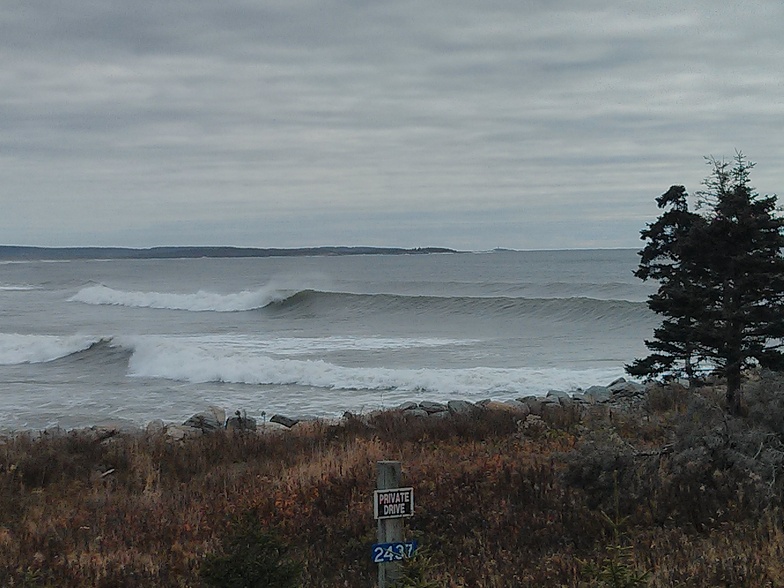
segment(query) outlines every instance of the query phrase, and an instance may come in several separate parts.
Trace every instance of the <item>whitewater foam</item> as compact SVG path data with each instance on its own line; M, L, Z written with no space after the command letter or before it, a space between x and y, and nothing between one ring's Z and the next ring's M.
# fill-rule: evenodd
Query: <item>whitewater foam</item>
M0 291L30 291L37 290L42 289L38 286L24 285L0 285Z
M608 381L617 375L617 369L568 370L555 368L538 369L530 368L496 368L480 367L449 369L443 368L401 369L378 367L346 367L320 360L277 358L249 349L224 345L216 346L203 341L184 339L145 337L127 341L133 350L129 365L130 376L156 378L198 383L217 382L254 385L294 385L330 390L385 391L425 393L441 398L463 397L472 398L501 394L541 394L551 388L573 389L594 383Z
M0 333L0 365L12 365L26 363L45 363L85 350L100 340L100 338L76 335L72 336L34 335L10 333Z
M159 292L126 291L113 289L104 285L93 285L81 289L78 293L68 299L69 302L78 302L89 304L192 311L199 312L211 311L216 312L235 312L252 310L264 307L272 303L284 300L294 293L289 290L283 290L273 286L267 286L257 289L228 294L219 294L201 290L195 293L187 294Z

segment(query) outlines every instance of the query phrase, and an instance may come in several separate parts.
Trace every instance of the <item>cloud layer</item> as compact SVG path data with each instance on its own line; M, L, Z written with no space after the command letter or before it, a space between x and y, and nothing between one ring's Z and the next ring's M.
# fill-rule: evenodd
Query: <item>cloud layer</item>
M777 134L784 121L784 41L776 29L784 19L784 4L751 1L735 7L699 0L690 3L571 0L560 2L400 2L200 0L48 2L13 1L0 8L0 229L0 242L39 245L152 245L217 244L266 246L365 245L544 248L637 246L638 230L657 213L652 199L676 182L696 191L704 174L703 155L730 156L740 148L758 163L753 179L760 192L775 192L784 182L784 147Z

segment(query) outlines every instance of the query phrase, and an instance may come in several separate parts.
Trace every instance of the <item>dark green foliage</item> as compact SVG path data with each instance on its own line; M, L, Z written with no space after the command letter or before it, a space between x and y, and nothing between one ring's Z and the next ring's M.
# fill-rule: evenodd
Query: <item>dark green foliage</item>
M441 584L431 578L437 566L433 561L433 559L425 550L419 550L413 557L405 560L403 564L402 577L394 584L394 588L440 588Z
M224 539L221 553L207 556L201 568L200 575L207 585L218 588L294 588L299 585L300 566L288 558L286 546L271 532L261 527L255 514L248 513L241 520L237 521L228 536Z
M699 249L690 237L696 227L701 227L705 222L703 218L688 210L687 194L684 186L673 186L656 200L659 207L666 210L659 219L641 232L641 237L649 242L640 253L641 261L635 275L643 280L653 279L661 283L658 291L649 298L649 307L663 317L662 324L654 331L654 339L646 341L646 345L654 352L646 358L637 360L626 369L631 375L640 376L658 375L664 373L675 375L685 374L692 383L695 378L695 364L699 358L695 333L698 327L701 308L701 284L695 277L701 270L698 255Z
M741 409L741 374L743 369L757 365L774 369L784 368L784 356L779 349L778 340L784 337L784 248L783 220L776 215L776 196L760 197L750 185L749 174L754 165L738 152L732 167L727 162L710 159L711 175L704 182L706 191L700 192L702 215L689 211L686 190L681 186L674 186L657 200L659 207L668 209L640 234L647 244L640 254L640 265L635 274L643 280L654 279L659 282L659 290L649 298L649 307L663 317L661 326L655 330L653 339L645 343L653 353L626 368L634 376L686 375L692 384L696 378L695 366L707 365L727 380L726 404L730 413L739 414Z
M612 531L613 541L607 548L608 554L600 563L590 562L584 562L583 572L595 585L610 588L638 588L648 586L650 575L649 571L637 569L634 559L634 550L633 546L625 544L624 529L628 517L621 517L619 510L619 491L616 474L614 482L615 510L614 517L601 512Z

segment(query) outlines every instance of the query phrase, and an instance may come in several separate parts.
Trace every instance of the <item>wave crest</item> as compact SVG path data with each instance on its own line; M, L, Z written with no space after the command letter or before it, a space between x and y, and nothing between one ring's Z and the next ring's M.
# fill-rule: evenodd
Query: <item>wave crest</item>
M190 294L117 290L103 285L93 285L81 289L78 293L71 297L67 301L96 305L110 305L132 307L191 311L198 312L238 312L259 309L272 303L285 300L295 292L278 289L272 286L266 286L256 290L251 290L228 294L219 294L201 290Z
M295 385L336 391L353 390L417 393L425 392L442 397L466 396L481 397L499 393L523 394L528 393L540 394L554 386L563 389L573 389L591 382L617 377L617 369L584 370L474 367L464 368L423 368L417 369L374 367L346 367L320 360L276 358L267 355L236 348L218 347L202 342L172 339L144 338L128 343L134 349L129 364L129 374L138 377L158 378L196 383L217 382L256 385Z
M9 333L0 333L0 365L11 365L29 363L44 363L56 360L88 349L102 340L101 338L75 335L71 336L36 335Z

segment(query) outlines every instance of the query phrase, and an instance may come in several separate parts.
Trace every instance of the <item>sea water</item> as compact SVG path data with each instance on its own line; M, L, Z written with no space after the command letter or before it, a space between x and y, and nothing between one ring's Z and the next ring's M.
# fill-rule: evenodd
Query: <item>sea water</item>
M177 423L212 404L260 419L278 412L297 417L331 416L393 407L407 400L504 400L555 389L568 391L608 382L623 375L623 365L645 354L644 342L658 321L644 303L652 287L632 276L638 258L633 250L583 250L402 255L11 262L0 264L0 430L39 429L52 426L71 428L118 420L141 426L154 419Z

